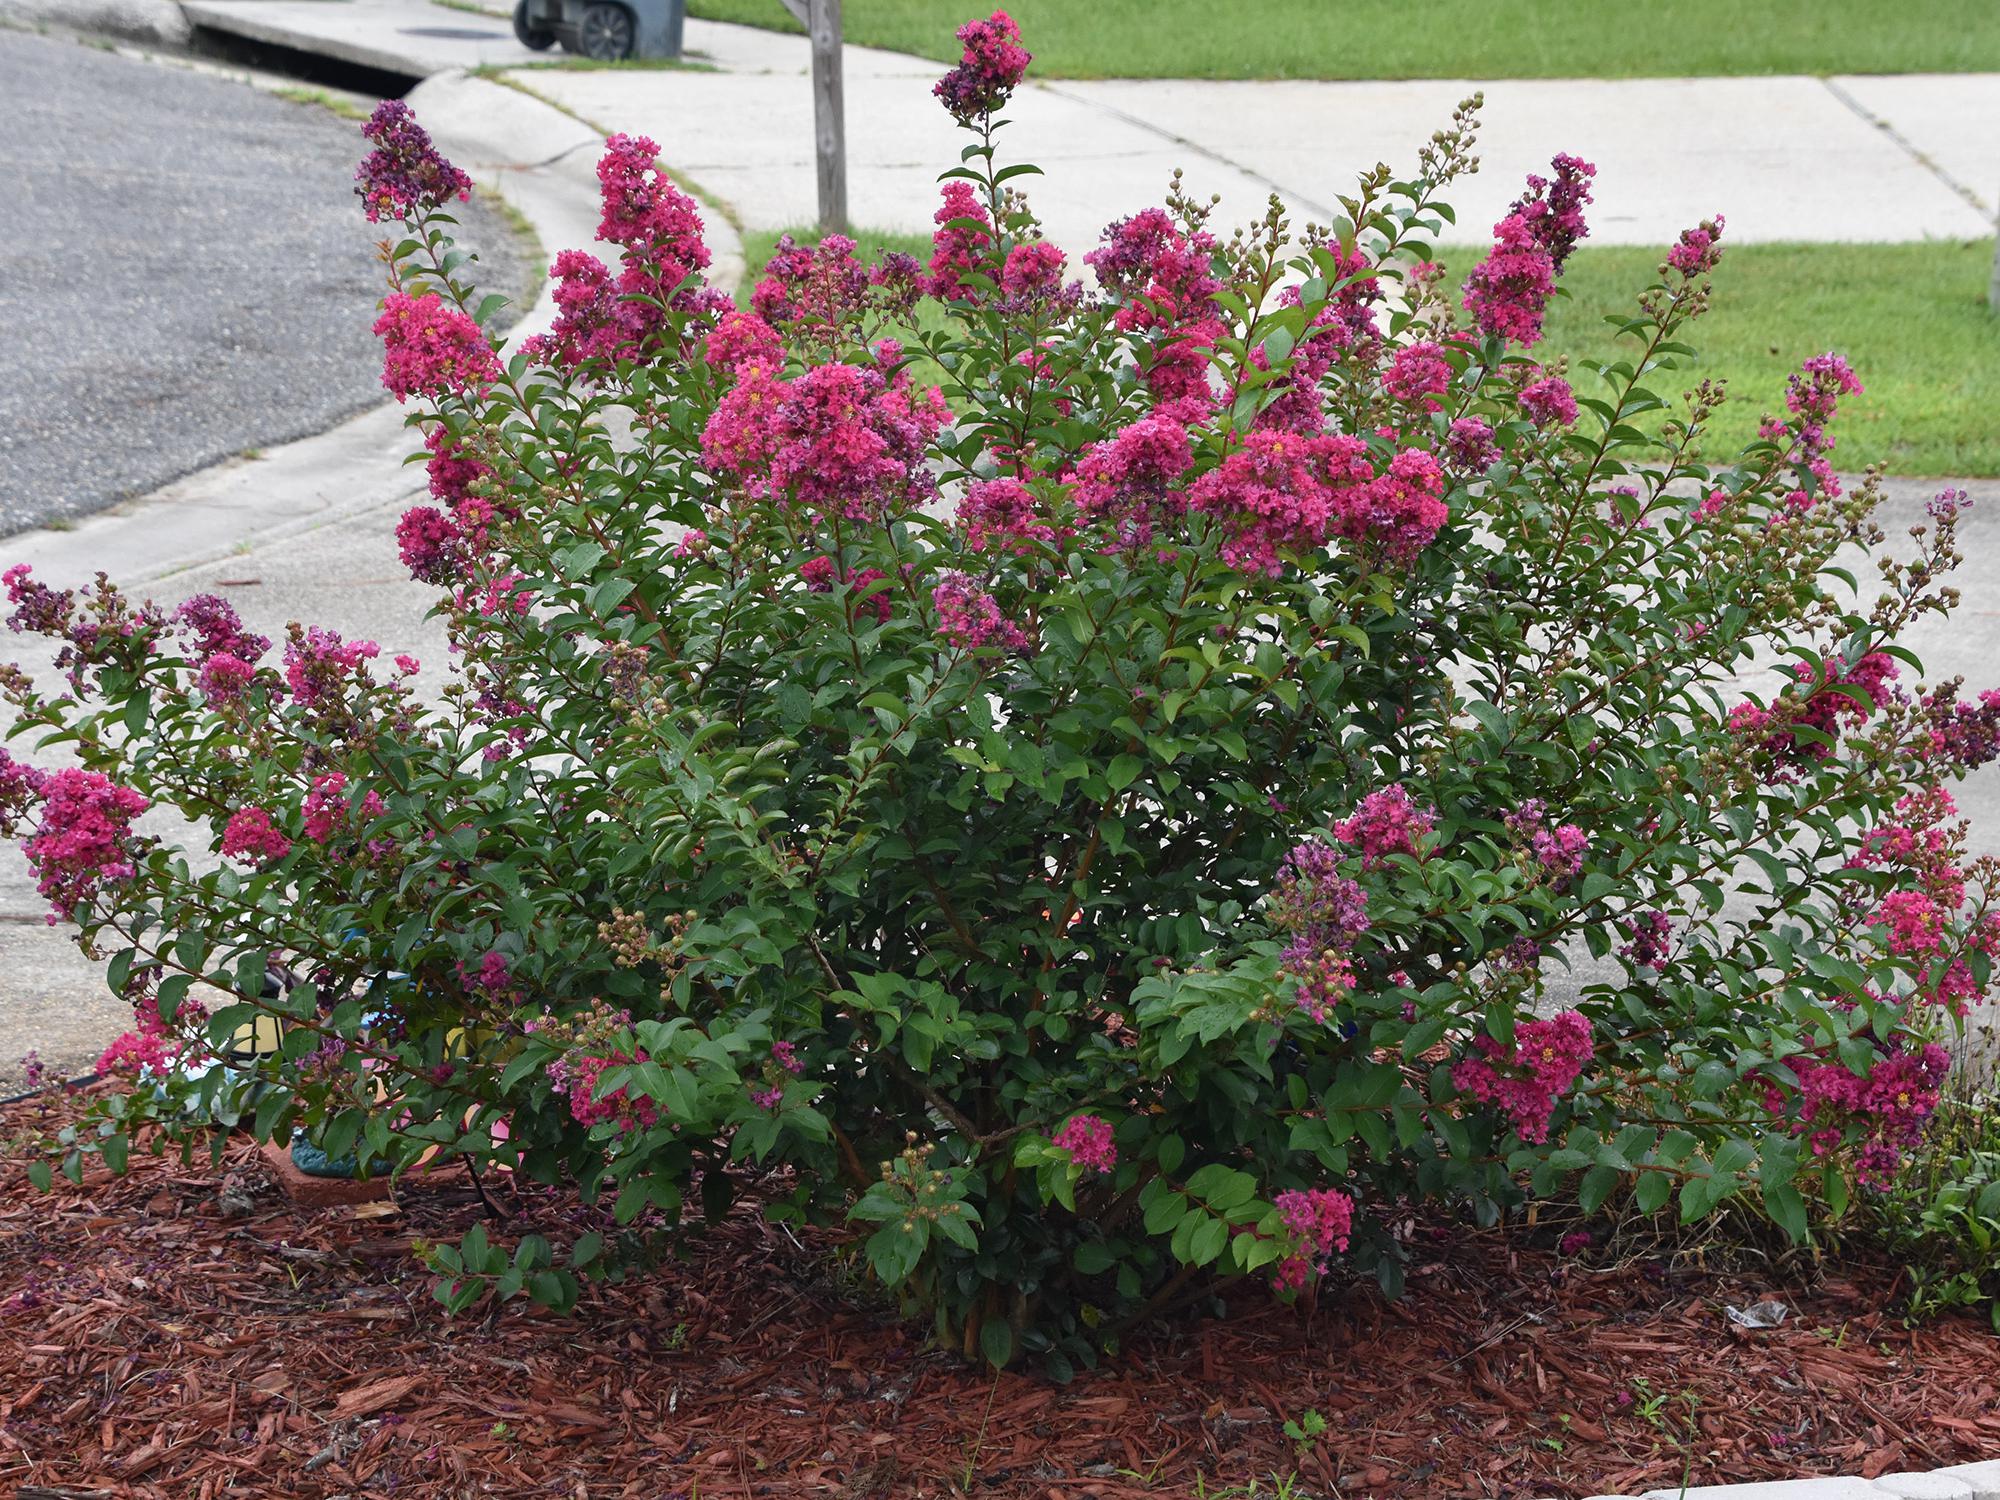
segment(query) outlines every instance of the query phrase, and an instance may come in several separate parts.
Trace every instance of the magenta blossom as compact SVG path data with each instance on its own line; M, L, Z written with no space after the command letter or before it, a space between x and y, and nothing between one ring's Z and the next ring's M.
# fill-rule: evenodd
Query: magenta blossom
M101 773L69 767L46 776L40 783L41 809L38 828L22 843L29 865L38 878L38 892L50 901L49 925L85 913L102 886L131 878L136 872L132 823L151 805L144 795L113 783Z
M1545 1142L1556 1101L1573 1083L1594 1052L1591 1022L1572 1009L1545 1020L1522 1021L1516 1025L1512 1049L1483 1034L1476 1038L1473 1051L1452 1068L1452 1083L1461 1093L1499 1108L1522 1140L1531 1143Z
M1086 1114L1069 1119L1052 1137L1053 1145L1069 1154L1071 1159L1081 1170L1103 1174L1111 1172L1116 1165L1117 1155L1111 1124L1097 1116Z
M989 19L972 21L959 29L956 37L963 45L962 61L935 84L932 92L960 124L971 125L1002 107L1024 75L1033 56L1021 46L1018 26L1005 11L995 11Z
M1520 408L1539 428L1570 427L1577 419L1579 410L1570 386L1561 377L1550 375L1525 387L1518 396Z
M470 316L446 304L436 292L414 297L400 291L389 293L373 330L385 344L384 386L401 402L413 396L480 396L501 375L499 362L484 333Z
M220 844L223 856L254 864L282 858L290 852L293 843L276 826L269 811L258 806L246 806L235 812L228 821Z
M1395 854L1416 855L1419 841L1428 835L1436 823L1436 813L1417 806L1401 784L1392 784L1362 798L1351 816L1334 824L1331 830L1334 838L1359 850L1364 869L1371 868Z

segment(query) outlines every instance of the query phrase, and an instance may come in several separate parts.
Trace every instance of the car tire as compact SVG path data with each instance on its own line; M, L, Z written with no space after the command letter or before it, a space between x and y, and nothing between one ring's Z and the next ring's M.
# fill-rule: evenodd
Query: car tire
M585 57L600 62L622 61L632 57L636 49L636 23L633 13L623 5L607 0L601 0L586 7L578 26L576 51Z
M518 0L513 12L513 31L520 44L532 51L545 51L557 41L554 31L534 24L530 18L529 0Z

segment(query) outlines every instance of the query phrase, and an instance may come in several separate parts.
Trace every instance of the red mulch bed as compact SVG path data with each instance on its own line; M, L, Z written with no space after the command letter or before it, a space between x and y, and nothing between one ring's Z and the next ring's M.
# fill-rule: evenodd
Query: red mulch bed
M827 1271L837 1237L803 1245L746 1206L672 1265L619 1286L593 1287L568 1319L518 1305L448 1321L432 1298L412 1242L458 1235L483 1213L465 1185L412 1189L395 1208L293 1212L240 1136L217 1168L137 1155L128 1178L96 1171L46 1197L26 1183L18 1150L0 1165L0 1491L172 1497L702 1496L1172 1497L1295 1471L1306 1495L1539 1497L1676 1487L1691 1453L1694 1484L1932 1467L2000 1454L2000 1340L1969 1319L1904 1328L1887 1267L1849 1264L1813 1279L1702 1271L1690 1265L1562 1256L1503 1233L1415 1225L1408 1294L1392 1304L1367 1285L1328 1290L1313 1310L1286 1308L1246 1288L1229 1318L1159 1330L1064 1388L1025 1374L992 1375L941 1352ZM1778 1330L1733 1328L1721 1309L1769 1295L1796 1310ZM1281 1427L1311 1409L1326 1416L1326 1432L1300 1455ZM47 1122L17 1105L0 1111L0 1143ZM495 1230L497 1241L538 1226L526 1215ZM1645 1392L1668 1396L1655 1421L1645 1416Z

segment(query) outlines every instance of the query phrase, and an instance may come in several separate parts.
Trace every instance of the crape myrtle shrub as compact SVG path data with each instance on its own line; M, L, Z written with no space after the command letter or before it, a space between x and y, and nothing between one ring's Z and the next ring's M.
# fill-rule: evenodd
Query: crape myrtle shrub
M1791 1233L1892 1175L1936 1104L1950 1035L1989 978L1993 866L1969 860L1946 785L1995 753L2000 701L1924 685L1898 634L1948 604L1959 496L1939 497L1905 561L1861 588L1832 559L1878 548L1873 481L1844 493L1828 459L1835 408L1859 383L1837 356L1808 359L1747 451L1703 452L1720 389L1676 386L1720 253L1721 218L1686 231L1624 319L1630 357L1571 381L1531 352L1588 207L1594 168L1567 155L1528 184L1467 276L1431 259L1472 146L1473 101L1420 152L1413 176L1368 173L1336 223L1294 231L1280 207L1226 241L1185 195L1112 224L1079 267L1045 239L996 141L1028 54L996 14L936 91L970 141L943 181L934 256L862 262L846 238L783 246L746 309L705 283L701 217L640 138L612 137L602 162L604 253L558 256L555 327L508 356L487 333L445 210L466 185L399 104L377 111L360 183L395 282L380 311L386 382L423 435L433 496L397 528L410 572L438 590L455 672L440 704L414 693L415 663L312 626L266 642L206 595L168 609L6 574L14 627L59 638L66 692L11 679L18 731L70 747L76 768L0 770L0 798L57 917L74 920L139 1018L106 1059L142 1084L61 1145L121 1161L137 1126L237 1118L393 1169L435 1147L581 1191L601 1223L571 1243L439 1248L448 1304L525 1291L560 1307L759 1175L773 1214L858 1222L871 1269L966 1351L1071 1365L1141 1318L1244 1276L1294 1297L1340 1262L1397 1283L1396 1205L1435 1197L1489 1222L1525 1196L1572 1184L1591 1209L1616 1190L1694 1220L1745 1192ZM195 1067L266 1011L284 1018L282 1050L236 1070ZM1583 950L1620 968L1563 1010L1546 987ZM176 809L220 864L135 830L151 804Z

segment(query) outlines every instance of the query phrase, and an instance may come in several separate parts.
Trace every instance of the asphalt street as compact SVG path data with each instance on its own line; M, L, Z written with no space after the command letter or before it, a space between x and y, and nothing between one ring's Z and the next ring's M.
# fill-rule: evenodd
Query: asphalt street
M115 53L71 39L0 28L0 99L7 103L8 129L0 135L0 329L0 535L102 508L234 454L313 433L383 398L372 311L386 284L374 247L381 233L362 218L352 178L363 147L357 122L214 75ZM459 215L495 289L517 291L524 273L510 233L476 200Z

